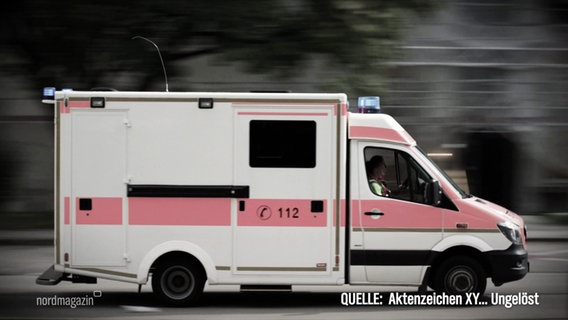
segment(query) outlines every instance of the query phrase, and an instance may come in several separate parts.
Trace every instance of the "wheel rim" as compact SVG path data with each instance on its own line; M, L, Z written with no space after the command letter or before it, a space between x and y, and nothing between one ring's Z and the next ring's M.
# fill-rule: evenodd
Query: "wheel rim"
M475 291L477 284L477 279L473 270L465 266L458 266L450 270L446 278L446 285L447 291L459 294L461 294Z
M195 279L193 274L188 268L181 266L171 266L165 270L161 278L161 282L160 283L164 293L168 298L176 300L181 300L186 298L191 295L194 290L195 286Z

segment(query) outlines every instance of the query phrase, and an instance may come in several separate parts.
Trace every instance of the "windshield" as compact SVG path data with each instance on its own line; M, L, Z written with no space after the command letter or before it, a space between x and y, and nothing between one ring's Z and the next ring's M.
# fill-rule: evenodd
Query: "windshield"
M463 190L459 187L459 186L451 177L447 175L447 173L438 166L435 161L432 160L420 147L416 146L417 150L419 150L422 155L435 167L454 188L456 190L457 190L462 198L467 198L472 196L468 194Z

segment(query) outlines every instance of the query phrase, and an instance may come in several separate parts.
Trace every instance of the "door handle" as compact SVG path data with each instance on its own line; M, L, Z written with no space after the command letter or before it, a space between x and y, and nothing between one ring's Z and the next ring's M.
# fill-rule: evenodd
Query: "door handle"
M383 216L384 214L384 213L378 210L374 211L372 211L364 212L364 215L371 216Z

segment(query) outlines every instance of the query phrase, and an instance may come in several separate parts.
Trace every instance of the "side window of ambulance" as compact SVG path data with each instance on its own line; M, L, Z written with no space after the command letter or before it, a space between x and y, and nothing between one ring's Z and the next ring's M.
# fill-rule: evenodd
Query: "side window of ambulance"
M430 179L429 175L419 166L411 156L402 151L391 149L367 147L364 152L367 178L370 190L378 196L386 197L420 203L425 203L424 194L424 189L427 183Z
M316 121L310 121L267 120L253 120L250 122L249 161L250 167L257 168L315 168L316 164Z

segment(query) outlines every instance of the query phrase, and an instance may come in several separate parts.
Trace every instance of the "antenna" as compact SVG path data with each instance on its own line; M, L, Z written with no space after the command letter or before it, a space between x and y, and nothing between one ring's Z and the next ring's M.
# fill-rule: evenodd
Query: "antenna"
M168 87L168 81L165 67L160 51L159 47L152 41L144 37L140 36L135 36L131 39L141 39L146 41L152 44L156 49L158 53L162 66L164 74L165 80L165 91L168 92L169 92Z

